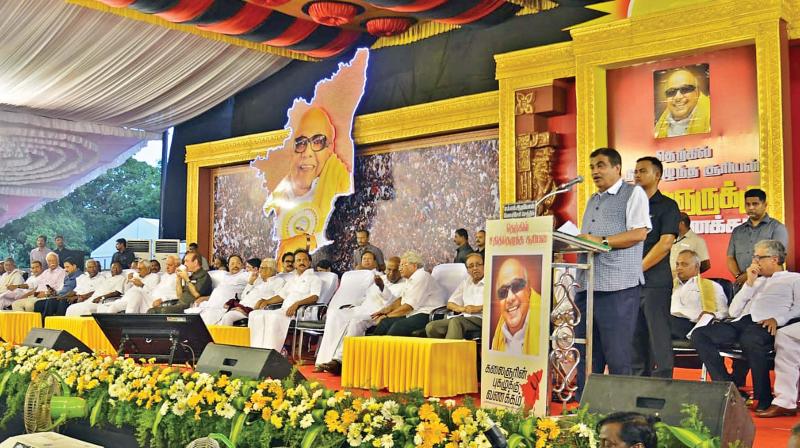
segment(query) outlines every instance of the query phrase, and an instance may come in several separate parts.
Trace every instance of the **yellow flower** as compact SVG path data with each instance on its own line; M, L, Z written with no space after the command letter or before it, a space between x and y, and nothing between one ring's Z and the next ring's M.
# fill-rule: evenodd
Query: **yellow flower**
M358 416L357 413L350 409L345 409L347 410L344 410L341 417L342 425L346 427L355 422Z
M420 419L424 421L435 422L439 422L439 417L432 405L425 403L419 409L418 414Z
M273 415L270 419L270 423L277 429L281 429L283 425L283 422L281 417L277 415Z
M339 418L339 413L334 410L329 410L325 415L324 420L329 432L344 432L341 424Z
M464 419L468 416L471 416L471 411L467 408L462 406L457 408L452 412L451 416L453 423L460 426L464 423Z
M265 407L262 411L262 419L266 421L269 421L272 415L272 409L268 407Z

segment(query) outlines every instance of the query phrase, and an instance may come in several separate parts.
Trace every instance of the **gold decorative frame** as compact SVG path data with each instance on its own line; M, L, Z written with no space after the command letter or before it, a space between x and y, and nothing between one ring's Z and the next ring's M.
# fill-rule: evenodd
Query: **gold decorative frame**
M424 137L496 127L499 121L498 93L494 91L359 116L355 118L353 135L357 147L382 144ZM264 153L267 148L279 146L288 136L288 131L283 129L274 131L187 146L185 161L187 165L186 241L198 241L198 222L202 173L214 168L247 162ZM371 148L358 149L357 155L370 153ZM384 147L381 152L388 150Z
M788 38L800 36L800 0L711 0L672 10L571 30L573 41L565 43L496 55L500 102L500 204L513 202L515 197L514 118L514 92L520 89L549 85L557 78L575 77L576 83L577 113L577 172L589 180L588 157L593 149L607 145L606 70L661 59L717 49L746 45L755 45L756 55L760 158L761 163L760 182L769 199L769 215L784 221L784 152L789 150L789 134L784 128L784 111L788 109ZM577 186L577 201L579 209L595 189L590 181Z

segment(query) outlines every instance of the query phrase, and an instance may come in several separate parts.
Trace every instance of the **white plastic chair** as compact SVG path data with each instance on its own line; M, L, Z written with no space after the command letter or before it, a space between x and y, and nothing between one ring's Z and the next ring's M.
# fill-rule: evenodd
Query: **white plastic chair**
M440 264L434 267L431 273L432 277L436 280L445 291L448 299L464 280L468 274L465 264L461 263L446 263L444 264Z
M339 280L337 274L330 272L317 272L316 275L321 279L322 283L321 294L317 303L328 304L334 295L339 285Z

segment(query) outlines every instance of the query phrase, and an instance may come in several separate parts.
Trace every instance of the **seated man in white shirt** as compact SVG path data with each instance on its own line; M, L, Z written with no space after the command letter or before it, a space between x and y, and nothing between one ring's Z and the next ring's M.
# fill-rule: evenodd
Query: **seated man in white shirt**
M255 347L282 350L286 339L291 321L295 318L299 307L316 303L320 297L322 284L320 279L311 268L312 259L306 250L300 249L294 253L294 269L297 275L285 277L286 283L279 293L270 298L259 300L253 310L248 317L248 325L250 332L251 346ZM276 310L269 310L263 309L273 304L281 304L281 308Z
M67 310L75 304L84 301L93 295L96 290L100 288L101 284L105 281L105 277L100 274L99 264L95 260L89 259L85 264L86 271L76 279L76 288L64 295L64 302L63 306L64 311L63 315L67 315ZM60 309L58 314L61 314Z
M230 300L235 298L242 293L248 282L249 275L244 269L244 262L239 255L231 255L228 260L228 271L218 271L218 283L209 296L202 296L196 299L192 307L183 311L188 314L200 314L206 325L214 325L218 323L226 312L225 304Z
M2 263L4 271L2 275L0 275L0 309L3 309L11 305L11 303L21 296L20 291L17 291L17 285L21 285L25 284L21 271L17 269L13 258L9 257Z
M16 301L12 304L12 311L25 311L29 312L34 311L35 304L39 301L47 299L50 295L54 295L56 291L60 291L64 286L64 280L66 276L66 272L63 268L59 266L59 260L58 255L53 252L49 252L46 256L46 266L42 266L42 271L37 277L36 286L35 291L31 295Z
M774 347L774 337L778 329L783 326L790 320L800 315L800 274L783 271L786 253L783 244L776 240L763 240L755 244L752 264L746 270L747 278L741 289L734 298L728 312L735 320L710 325L694 330L691 339L701 359L707 367L712 379L716 381L734 381L728 372L718 350L727 344L739 343L746 358L750 365L754 390L754 398L759 402L755 411L765 411L770 407L772 400L769 372L770 368L768 354Z
M224 305L227 311L221 319L218 325L232 325L239 320L247 318L258 302L263 299L268 299L277 295L286 283L284 278L276 275L277 262L274 259L268 258L261 261L261 265L259 270L251 272L248 283L243 290L240 301L230 300Z
M76 302L69 306L66 311L66 316L79 316L92 314L97 311L99 305L103 300L122 296L126 279L122 274L121 264L118 261L111 264L111 271L110 275L102 274L97 275L98 279L94 290L90 296L84 295L80 296ZM99 269L99 263L93 260L90 260L86 262L87 272L94 268L90 268L90 261Z
M156 287L160 281L160 275L151 272L150 262L147 260L138 261L136 274L128 272L124 286L124 293L120 299L104 303L99 304L95 311L98 313L119 313L125 311L132 298L141 294L149 295Z
M467 332L480 332L482 327L482 312L484 297L484 278L483 257L477 253L470 253L466 259L466 264L469 275L450 296L447 305L448 310L461 314L451 316L447 318L429 322L425 328L427 336L431 338L463 339Z
M363 336L368 328L376 325L371 315L389 304L402 295L406 280L400 275L399 266L401 260L397 257L392 257L386 262L386 274L380 274L374 270L378 267L375 255L369 251L365 251L362 255L359 265L360 269L374 271L376 276L373 283L368 287L364 296L347 298L349 303L330 303L326 317L324 333L317 354L315 372L327 371L337 375L341 372L341 362L344 336Z
M721 320L728 317L727 298L721 285L713 281L700 277L701 262L698 254L691 250L683 250L678 254L674 268L676 273L671 300L671 308L670 325L673 339L686 339L689 332L694 328L701 316L706 315Z
M374 335L410 336L415 330L424 329L429 320L429 313L436 308L445 305L447 298L446 293L436 280L425 270L421 256L413 251L408 251L401 257L400 274L409 281L402 298L397 299L371 316L378 323Z
M141 314L146 313L152 306L154 301L159 300L164 301L177 300L177 278L176 271L181 261L174 255L169 255L166 260L165 272L159 274L157 285L152 290L148 291L143 288L131 288L125 292L124 307L118 305L114 308L110 308L111 303L108 304L109 308L104 307L102 308L112 310L114 309L123 310L128 314Z
M31 264L31 269L27 280L20 284L14 285L9 285L6 297L11 300L11 308L15 311L23 311L23 304L27 301L31 302L30 306L31 312L33 309L33 300L35 300L34 294L38 286L39 275L42 273L43 269L41 262L34 260Z

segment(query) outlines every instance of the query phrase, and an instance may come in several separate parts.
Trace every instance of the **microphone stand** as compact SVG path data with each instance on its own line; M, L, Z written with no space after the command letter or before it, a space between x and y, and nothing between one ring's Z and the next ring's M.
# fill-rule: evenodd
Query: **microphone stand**
M552 191L534 202L534 217L538 217L538 209L539 205L549 198L553 196L567 192L571 190L572 185L560 188Z

